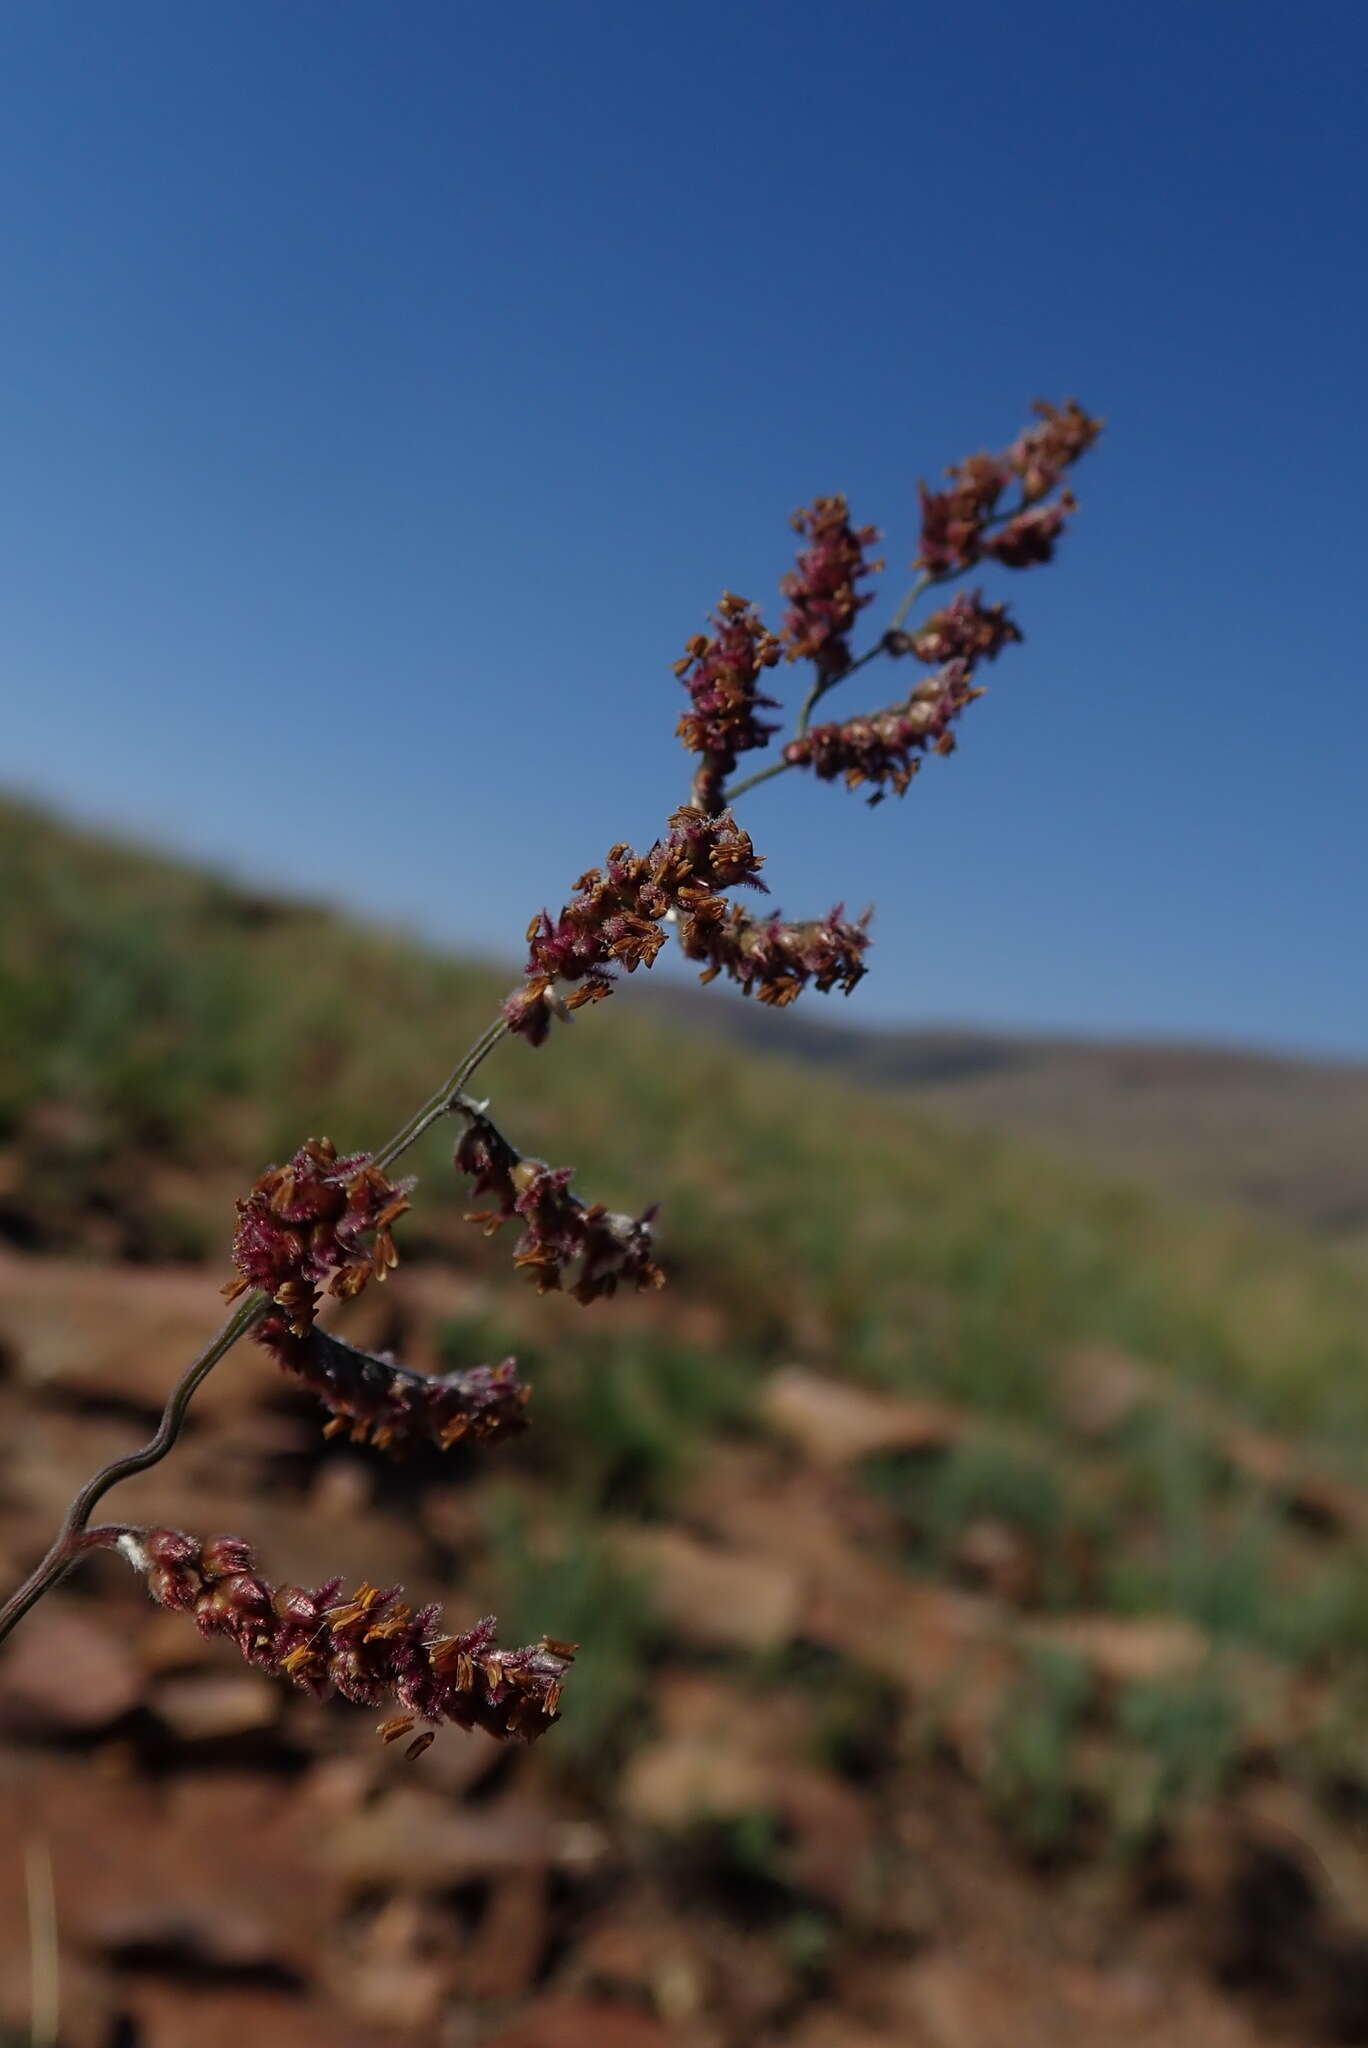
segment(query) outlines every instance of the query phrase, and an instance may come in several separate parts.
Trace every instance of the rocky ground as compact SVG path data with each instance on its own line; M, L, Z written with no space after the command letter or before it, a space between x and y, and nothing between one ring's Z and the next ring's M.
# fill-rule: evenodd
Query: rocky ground
M1323 1675L1243 1651L1220 1667L1246 1707L1217 1770L1191 1770L1171 1799L1153 1773L1182 1747L1125 1720L1136 1698L1200 1701L1214 1646L1191 1617L1102 1610L1080 1555L1067 1599L1043 1590L1056 1558L1027 1514L970 1514L933 1572L909 1565L897 1497L870 1474L928 1475L987 1426L949 1403L876 1394L794 1363L763 1380L749 1421L721 1433L662 1514L624 1505L596 1522L597 1589L574 1619L586 1639L584 1710L603 1717L595 1743L576 1737L574 1683L563 1724L531 1752L450 1730L415 1764L375 1740L374 1713L306 1700L150 1605L117 1558L99 1558L27 1619L0 1660L0 2039L88 2048L433 2044L435 2048L994 2048L1070 2041L1077 2048L1207 2048L1368 2041L1368 1853L1361 1796L1340 1764L1313 1784L1297 1761L1324 1751L1331 1696ZM262 1355L242 1346L211 1381L177 1456L117 1495L119 1517L246 1534L275 1574L308 1581L342 1570L480 1612L500 1573L489 1487L512 1488L532 1562L525 1589L554 1634L566 1584L562 1511L526 1438L487 1460L403 1467L321 1439L317 1418ZM217 1319L215 1273L31 1258L0 1256L0 1564L8 1581L28 1566L84 1474L145 1432L172 1377ZM1206 1407L1186 1420L1327 1555L1362 1542L1368 1499ZM1089 1472L1152 1391L1139 1361L1095 1352L1058 1360L1062 1456ZM367 1332L434 1364L434 1331L479 1309L468 1281L412 1269ZM607 1712L594 1643L648 1599L617 1716ZM567 1305L527 1302L523 1313L551 1343ZM40 2033L29 2014L60 1997L60 2033ZM672 1328L690 1328L688 1299L670 1303Z

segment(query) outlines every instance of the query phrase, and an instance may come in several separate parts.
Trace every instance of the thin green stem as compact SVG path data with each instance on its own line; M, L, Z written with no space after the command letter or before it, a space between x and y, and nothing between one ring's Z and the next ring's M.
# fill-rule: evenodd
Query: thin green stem
M888 631L895 632L902 629L911 611L925 591L942 578L934 577L928 572L923 572L913 584L893 614ZM943 572L947 580L949 572Z
M782 758L722 791L723 804L731 805L741 796L758 786L789 770L795 764Z
M509 1027L501 1016L492 1022L462 1057L443 1083L382 1149L374 1155L375 1164L384 1170L400 1157L435 1123L447 1113L453 1097L459 1094L483 1062L507 1033Z

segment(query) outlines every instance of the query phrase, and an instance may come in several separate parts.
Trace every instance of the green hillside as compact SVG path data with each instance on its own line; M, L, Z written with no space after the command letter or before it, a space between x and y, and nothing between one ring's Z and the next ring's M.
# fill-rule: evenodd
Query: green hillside
M842 1973L925 1937L898 1870L950 1883L946 1857L908 1845L906 1816L951 1812L974 1831L979 1876L1046 1862L1093 1923L1133 1946L1167 1897L1199 1895L1221 1925L1207 1822L1238 1846L1270 1809L1340 1873L1332 1900L1314 1863L1298 1878L1328 1915L1305 1944L1307 2010L1356 1994L1368 1945L1368 1866L1357 1837L1368 1788L1368 1273L1342 1253L1231 1212L1208 1212L1065 1165L1026 1144L943 1122L912 1102L705 1030L693 1000L677 1016L616 999L581 1014L540 1049L505 1043L480 1073L502 1127L529 1152L577 1168L584 1195L635 1212L658 1200L665 1291L593 1305L538 1298L512 1273L509 1242L474 1228L441 1132L424 1143L396 1281L343 1311L341 1325L426 1367L518 1353L533 1391L533 1431L502 1454L425 1456L400 1466L322 1439L313 1403L251 1353L234 1353L173 1458L129 1490L153 1519L242 1530L282 1572L379 1571L472 1614L497 1606L511 1641L546 1630L581 1642L563 1722L535 1753L535 1785L612 1849L557 1905L554 1940L572 1957L590 1909L624 1914L649 1895L672 1941L693 1926L704 1953L744 1895L786 2013L841 1993ZM350 1149L386 1138L489 1020L504 978L320 909L262 896L8 804L0 807L0 1548L11 1575L42 1549L58 1497L155 1413L183 1351L167 1338L226 1275L233 1195L312 1133ZM301 1720L285 1686L236 1759L297 1786L327 1744L374 1745L366 1716ZM152 1679L133 1727L147 1783L214 1762L176 1728ZM135 1587L93 1567L71 1598L140 1641L156 1621ZM394 1792L424 1809L444 1844L451 1815L432 1791ZM116 1781L91 1752L81 1796L99 1802Z
M1050 1359L1071 1343L1107 1341L1148 1359L1355 1464L1368 1455L1368 1276L1258 1224L1219 1218L1065 1168L1028 1146L950 1127L906 1104L608 1004L582 1014L539 1051L511 1043L482 1072L499 1115L523 1147L580 1170L579 1187L621 1209L661 1201L660 1240L676 1285L714 1306L734 1342L759 1360L789 1351L881 1385L935 1389L1002 1416L1037 1413ZM0 808L0 1140L6 1155L0 1223L13 1243L52 1251L84 1245L143 1260L211 1255L226 1241L229 1193L312 1132L349 1147L373 1143L395 1126L489 1018L505 979L307 905L277 901L69 828L12 802ZM422 1182L404 1247L412 1257L437 1240L491 1271L506 1263L498 1248L454 1229L463 1201L438 1133L418 1161Z
M697 1022L752 1049L807 1062L870 1088L896 1091L948 1122L1023 1138L1082 1165L1212 1205L1231 1206L1362 1253L1368 1246L1368 1062L1277 1055L1238 1047L1149 1041L1081 1040L946 1027L876 1029L843 1022L839 1007L809 1005L805 1015L777 1015L736 999L720 1003L702 996L690 1012ZM663 992L658 987L632 991L634 1000L658 1005Z

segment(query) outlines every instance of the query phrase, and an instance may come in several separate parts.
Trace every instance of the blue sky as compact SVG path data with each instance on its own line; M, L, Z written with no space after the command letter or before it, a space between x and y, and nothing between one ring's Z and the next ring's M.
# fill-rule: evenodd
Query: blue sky
M873 972L841 1016L1214 1037L1368 1054L1362 537L1368 445L1364 382L1367 15L1347 5L1214 4L981 6L625 4L174 4L48 1L7 14L0 112L4 489L0 497L0 779L83 815L488 952L514 952L528 917L619 837L647 843L686 785L670 663L726 585L777 611L793 506L837 488L886 533L888 608L915 548L916 477L1015 433L1033 396L1075 393L1110 424L1076 477L1083 510L1054 568L995 579L1027 630L965 722L963 750L881 809L788 776L745 809L786 912L878 901ZM864 709L907 684L879 665L852 683Z

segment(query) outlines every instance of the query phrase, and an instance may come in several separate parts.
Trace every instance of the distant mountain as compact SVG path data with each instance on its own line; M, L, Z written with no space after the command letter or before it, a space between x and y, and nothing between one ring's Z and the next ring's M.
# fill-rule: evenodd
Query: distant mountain
M450 957L313 906L265 895L0 797L0 1236L84 1205L83 1235L108 1208L128 1217L132 1190L111 1180L92 1207L91 1173L129 1177L134 1156L177 1154L193 1172L174 1206L193 1209L206 1162L239 1149L244 1163L285 1143L302 1111L321 1128L347 1128L363 1105L378 1120L402 1109L425 1046L479 1030L517 969ZM1368 1251L1368 1067L1185 1045L1095 1042L960 1029L876 1030L847 1023L840 1000L811 997L781 1013L660 973L634 976L576 1040L575 1068L621 1084L636 1041L618 1028L632 1012L654 1051L643 1052L651 1090L688 1092L693 1050L733 1044L766 1055L747 1067L746 1095L761 1087L761 1067L820 1120L812 1091L788 1087L795 1066L898 1095L901 1109L924 1111L957 1132L1021 1138L1064 1161L1269 1218ZM6 1166L5 1145L22 1131L25 1164ZM608 1142L591 1119L591 1142Z
M1202 1200L1239 1206L1343 1242L1368 1243L1368 1063L1318 1061L1231 1047L1039 1037L966 1028L875 1029L790 1011L779 1015L753 1003L658 986L633 988L634 1000L653 1009L685 1001L695 1026L773 1055L829 1069L866 1086L895 1089L936 1114L974 1128L1020 1136L1077 1161L1099 1165Z

